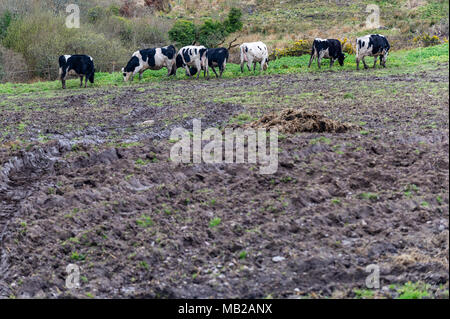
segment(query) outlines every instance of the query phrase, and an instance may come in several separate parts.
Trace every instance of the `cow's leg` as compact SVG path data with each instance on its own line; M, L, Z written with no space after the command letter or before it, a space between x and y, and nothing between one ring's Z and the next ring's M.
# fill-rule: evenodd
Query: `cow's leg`
M198 80L202 69L201 66L201 61L199 60L198 59L195 63L196 67L198 71L197 76L197 78Z
M377 62L378 56L374 56L374 61L373 68L376 68L376 64Z
M385 69L386 67L386 57L387 56L383 55L380 60L380 65L382 65Z
M331 58L330 61L330 67L331 69L335 61L335 59Z
M139 75L139 81L143 80L142 79L142 73L140 70Z
M319 70L321 67L321 62L322 58L319 54L319 56L317 60Z
M204 69L204 77L207 76L207 80L209 80L209 65L207 64Z
M85 86L83 87L87 88L88 76L85 76Z
M366 57L363 57L362 60L363 64L365 69L368 69L368 67L366 63L364 58Z
M66 89L66 81L64 77L61 77L62 87L64 89Z
M214 67L211 67L216 76L217 79L219 77ZM222 68L218 68L220 69L220 74L222 74Z
M248 58L247 65L248 71L251 71L251 66L253 63L253 61L249 59Z
M80 76L80 89L82 87L83 83L83 76ZM86 78L87 80L87 77Z
M315 57L314 53L312 53L309 61L308 68L310 68L312 63L314 59L314 55Z

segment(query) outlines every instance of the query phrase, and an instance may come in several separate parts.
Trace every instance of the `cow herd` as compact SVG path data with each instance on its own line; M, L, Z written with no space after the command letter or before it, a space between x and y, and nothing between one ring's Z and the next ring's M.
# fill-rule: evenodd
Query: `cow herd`
M197 74L198 79L202 70L205 78L209 79L209 69L211 68L217 77L221 77L226 67L229 56L228 48L209 48L193 45L183 47L177 52L173 44L165 47L145 49L134 52L130 60L122 70L124 81L132 81L135 75L139 73L139 79L143 78L142 74L146 69L157 70L167 67L168 76L175 75L178 68L184 68L188 77ZM88 80L93 84L95 71L93 58L86 55L64 55L59 57L59 72L63 89L66 89L65 82L68 74L72 73L80 78L80 87L84 84L86 88ZM378 58L380 58L380 65L385 67L390 47L388 40L383 35L371 34L356 39L356 62L358 71L360 62L364 63L364 68L368 68L364 58L368 56L374 56L374 69ZM254 72L258 62L262 71L268 70L269 62L269 55L267 47L263 42L253 42L240 44L240 68L243 73L245 64L250 72L252 65ZM340 41L335 39L324 39L316 38L313 43L309 65L316 59L320 69L322 58L330 59L330 68L336 60L343 66L345 58ZM219 70L219 74L215 71L216 66Z

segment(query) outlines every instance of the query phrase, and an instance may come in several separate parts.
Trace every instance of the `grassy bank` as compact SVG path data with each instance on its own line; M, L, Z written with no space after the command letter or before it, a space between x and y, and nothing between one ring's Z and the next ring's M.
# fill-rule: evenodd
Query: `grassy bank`
M449 48L448 43L432 47L403 50L392 52L389 56L386 69L381 69L377 63L377 69L368 71L362 70L358 72L374 72L379 75L394 74L400 74L424 70L432 69L439 63L449 62ZM259 76L266 74L270 75L315 72L330 72L328 59L324 59L322 65L322 69L318 69L316 60L309 70L308 65L310 55L305 55L300 57L284 57L271 62L268 70L262 73L257 70L256 75ZM17 94L46 91L61 90L61 85L60 81L48 81L29 84L14 84L12 83L0 84L0 94ZM97 73L95 83L92 87L119 86L132 86L138 83L136 75L135 81L131 83L124 83L121 73L117 72L112 74L108 73ZM161 81L175 81L175 78L168 78L166 68L158 71L153 71L149 70L144 73L143 80L139 83L149 83ZM242 75L239 65L229 63L223 76L226 78L232 78L246 76L253 76L255 73L246 71ZM343 68L336 62L331 71L332 72L351 71L356 72L355 55L348 55ZM79 79L73 79L66 82L68 89L74 90L79 89ZM179 69L176 78L181 80L187 78L183 69ZM369 57L365 59L370 68L373 63L373 59ZM211 71L209 76L214 77L214 73ZM203 74L200 79L203 80Z

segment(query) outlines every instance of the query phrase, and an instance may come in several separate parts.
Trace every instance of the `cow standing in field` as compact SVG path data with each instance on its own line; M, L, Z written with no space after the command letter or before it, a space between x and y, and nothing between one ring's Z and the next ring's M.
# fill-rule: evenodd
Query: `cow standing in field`
M192 46L186 46L180 49L176 57L176 68L184 67L186 70L186 75L189 76L194 75L198 70L197 77L198 80L200 74L200 70L205 66L206 60L206 54L207 48L203 46L196 46L190 45ZM203 62L201 61L203 57Z
M345 55L342 52L342 46L339 40L335 39L324 39L316 38L313 43L311 55L308 67L310 67L313 60L317 58L318 67L321 68L321 62L322 58L330 59L330 67L331 69L336 59L342 67L344 64Z
M207 58L202 57L202 65L204 68L204 73L206 73L209 80L209 67L211 67L217 78L221 77L226 67L226 64L229 58L229 52L226 48L220 47L222 48L214 48L208 49L204 54ZM218 75L214 67L218 67L220 75Z
M80 88L83 84L83 77L85 77L85 88L87 87L87 83L88 79L91 83L94 83L94 78L95 70L94 63L92 57L85 55L64 55L59 57L59 73L62 84L62 88L65 89L66 87L66 79L68 74L75 74L80 77Z
M366 70L368 67L363 59L367 56L374 56L374 63L373 68L375 68L378 57L380 57L380 65L386 68L386 61L389 53L390 45L388 41L385 36L377 34L373 34L371 35L367 35L363 37L357 38L356 45L356 58L357 70L359 70L359 65L360 61L362 61Z
M240 60L241 72L244 72L244 65L246 61L249 72L252 64L253 64L253 70L256 71L256 63L259 62L261 66L261 70L267 70L269 64L268 57L268 53L267 46L262 42L253 42L249 43L243 43L240 47Z
M131 78L132 81L136 74L139 74L139 80L143 79L142 78L142 74L145 70L149 69L154 70L159 70L164 67L166 67L168 71L168 76L176 74L176 50L173 44L165 47L145 49L134 52L131 58L125 68L122 68L123 77L125 82Z

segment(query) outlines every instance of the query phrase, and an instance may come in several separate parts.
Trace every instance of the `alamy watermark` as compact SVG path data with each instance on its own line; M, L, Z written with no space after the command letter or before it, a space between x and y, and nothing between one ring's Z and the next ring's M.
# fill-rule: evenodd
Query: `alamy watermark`
M213 164L224 163L228 164L239 163L246 163L245 158L247 152L247 164L259 164L259 172L262 174L274 174L278 169L278 130L273 128L269 131L263 128L255 129L250 128L244 129L234 129L228 128L224 130L224 134L218 128L208 128L202 132L201 124L201 120L193 120L193 131L191 132L183 128L176 128L171 133L170 139L177 142L172 147L170 151L170 157L173 162L178 163L208 163ZM201 142L207 141L206 146Z
M66 268L66 272L68 273L65 284L66 284L66 288L71 289L79 288L80 286L80 269L78 265L74 264L68 264Z
M379 289L380 287L380 267L375 264L371 264L366 267L365 272L370 273L366 278L365 283L367 288L372 289Z
M374 4L368 4L366 8L366 13L371 13L367 16L366 21L366 28L369 29L376 29L380 28L380 9L378 5Z
M68 4L66 8L66 13L70 13L69 14L66 18L66 22L65 23L67 28L71 29L74 28L80 28L80 9L78 5L74 4Z

